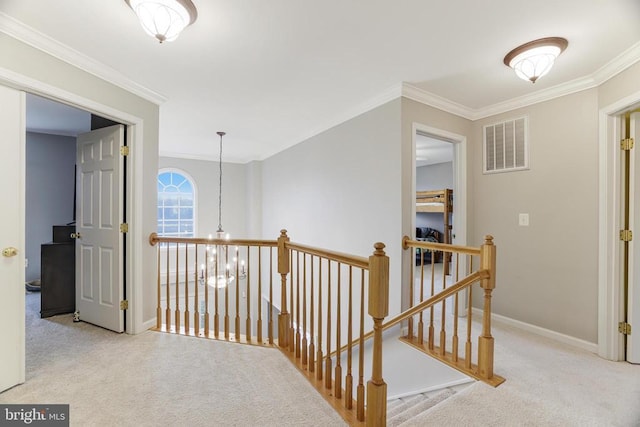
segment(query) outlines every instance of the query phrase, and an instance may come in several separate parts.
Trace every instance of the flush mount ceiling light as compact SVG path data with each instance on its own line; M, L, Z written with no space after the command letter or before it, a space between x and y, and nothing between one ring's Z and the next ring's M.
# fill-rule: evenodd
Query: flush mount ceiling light
M125 0L126 2L136 14L144 30L150 35L158 39L161 43L175 40L184 28L193 23L197 17L197 11L191 0Z
M522 45L514 49L507 54L504 59L504 64L514 69L517 75L524 80L530 81L534 83L541 77L549 72L560 53L566 49L568 42L566 39L558 37L549 37L532 41Z

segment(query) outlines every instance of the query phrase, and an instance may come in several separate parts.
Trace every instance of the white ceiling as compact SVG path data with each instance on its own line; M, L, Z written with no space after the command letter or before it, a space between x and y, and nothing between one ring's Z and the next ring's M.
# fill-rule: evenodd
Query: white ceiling
M366 1L340 0L193 0L198 10L198 20L174 42L161 44L145 34L124 0L0 0L0 30L78 61L86 68L155 99L165 99L160 108L160 154L216 159L217 130L225 130L225 160L243 162L265 158L380 103L399 95L402 82L412 91L472 119L533 95L542 98L566 90L591 86L640 58L640 2L636 0L492 0L488 2L473 0L370 0ZM570 44L550 73L534 85L521 80L501 62L507 52L525 42L550 35L568 38Z

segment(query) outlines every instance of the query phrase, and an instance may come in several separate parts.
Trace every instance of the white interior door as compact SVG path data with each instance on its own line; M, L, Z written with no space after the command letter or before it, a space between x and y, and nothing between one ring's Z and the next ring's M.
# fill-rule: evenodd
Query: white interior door
M637 144L640 144L640 113L632 113L630 123L630 137L634 139L636 146L631 150L630 175L630 228L634 235L629 245L629 272L628 317L627 321L631 326L631 334L627 336L627 361L634 363L640 363L640 219L637 215L640 215L640 157ZM635 227L637 223L639 226Z
M2 151L0 158L0 173L4 183L2 194L2 209L0 209L0 248L2 252L0 259L0 335L2 342L0 346L0 392L25 381L25 294L24 247L25 224L24 220L25 186L25 93L0 85L0 144Z
M76 231L79 235L76 242L76 308L82 320L118 332L124 332L124 312L120 310L120 302L123 298L122 237L120 227L123 209L123 183L120 148L124 143L124 128L121 124L79 135L77 141L77 194Z

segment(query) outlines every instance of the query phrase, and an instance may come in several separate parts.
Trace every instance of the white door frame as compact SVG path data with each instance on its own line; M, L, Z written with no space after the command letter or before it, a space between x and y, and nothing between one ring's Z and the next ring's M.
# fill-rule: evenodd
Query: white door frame
M31 78L4 68L0 67L0 84L67 104L127 125L127 144L130 148L130 155L125 159L128 163L127 172L127 220L130 231L126 244L127 259L126 280L127 284L126 297L129 302L129 308L126 313L126 333L135 334L146 330L143 319L143 311L142 307L143 297L142 291L143 275L139 260L142 260L143 245L146 241L142 233L142 222L142 207L132 201L137 200L142 200L143 140L144 120L138 117L67 91Z
M411 226L411 230L415 230L416 217L415 206L416 178L416 136L418 132L431 136L437 139L444 140L452 143L454 152L453 172L454 188L454 198L455 202L453 207L454 215L454 224L455 244L462 245L467 244L467 175L467 137L440 129L414 122L412 125L412 143L411 192L414 196L412 205Z
M620 263L620 244L619 239L621 207L620 153L621 125L620 114L636 105L640 102L640 92L636 92L600 110L599 115L599 215L598 282L599 286L598 309L598 354L604 358L617 361L624 359L624 338L618 331L618 322L622 321L624 303L621 286Z

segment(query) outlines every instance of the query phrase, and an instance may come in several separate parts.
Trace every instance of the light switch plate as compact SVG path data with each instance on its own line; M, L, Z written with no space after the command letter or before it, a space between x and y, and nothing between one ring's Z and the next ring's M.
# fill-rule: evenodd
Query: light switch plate
M519 216L519 225L522 226L529 226L529 214L527 213L520 213Z

